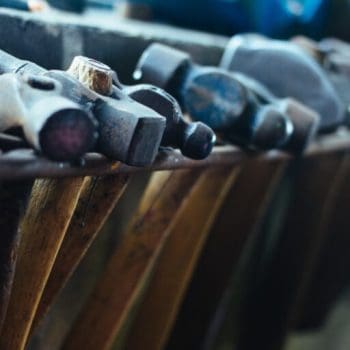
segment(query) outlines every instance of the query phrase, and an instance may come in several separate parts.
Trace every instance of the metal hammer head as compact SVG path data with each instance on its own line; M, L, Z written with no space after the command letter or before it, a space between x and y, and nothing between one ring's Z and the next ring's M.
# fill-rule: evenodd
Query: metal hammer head
M296 154L302 154L306 149L315 137L319 129L320 119L318 113L311 109L294 99L290 98L284 98L286 99L281 99L279 103L277 103L278 108L289 118L293 125L293 132L291 135L290 139L283 148L285 151L290 152Z
M91 109L99 123L99 137L97 145L97 150L110 158L118 160L134 166L143 166L150 165L157 155L166 124L166 119L153 110L128 97L121 89L113 85L113 77L115 73L107 66L97 61L80 56L75 58L67 73L63 72L50 72L49 74L60 81L63 85L65 94L77 100Z
M184 155L192 158L201 159L207 157L211 152L215 138L212 130L205 125L189 124L184 122L182 114L181 110L176 100L163 90L154 86L142 84L131 86L123 86L119 81L116 73L108 66L100 62L84 57L79 56L75 58L69 70L69 72L77 77L87 87L99 93L125 102L125 94L129 97L129 101L135 101L139 103L133 103L133 111L140 106L147 106L140 108L144 111L152 109L153 113L166 118L166 126L161 143L162 146L171 146L176 148L180 148ZM154 138L155 130L160 121L147 117L147 129L142 130L142 134L137 136L137 141L141 143L135 147L146 153L149 147L155 146L154 152L158 151L159 144L150 141ZM107 109L105 105L96 110L102 119L107 113ZM186 130L179 125L184 123L189 126ZM121 140L125 145L125 140ZM152 126L153 119L155 124ZM144 139L146 143L142 144Z
M326 131L332 130L340 125L344 121L345 115L345 109L334 88L321 68L315 61L295 45L289 42L250 37L246 38L241 35L232 38L226 50L221 63L221 67L229 70L243 73L255 79L264 85L277 97L290 97L295 99L319 113L321 118L320 123L320 131Z
M242 146L257 149L268 149L278 147L286 143L290 133L290 123L280 111L273 107L260 106L257 100L253 98L247 89L230 73L215 67L201 67L193 63L187 53L159 44L153 44L145 51L140 60L135 73L136 77L149 83L157 84L178 97L182 107L193 119L201 121L223 134L229 140Z
M166 147L169 146L180 149L183 155L193 159L204 159L210 154L215 143L216 138L212 129L206 125L200 122L189 122L185 120L182 114L181 109L176 100L169 94L163 90L151 85L142 84L125 87L124 90L131 98L153 109L166 118L166 126L161 145Z
M164 89L178 99L182 108L195 120L203 122L216 130L224 129L232 125L238 118L245 107L246 100L244 91L232 76L223 70L213 67L201 67L194 64L188 54L176 49L160 44L152 44L145 51L140 59L134 74L134 77L144 82L152 84Z
M252 93L248 91L248 101L247 106L239 119L232 127L227 129L225 132L226 137L232 142L241 146L255 150L266 150L280 148L288 142L293 131L293 127L288 117L273 105L262 105Z
M28 142L35 148L51 159L59 161L70 161L78 159L92 148L96 140L96 126L90 113L77 104L61 96L60 97L61 85L54 80L47 78L38 76L18 75L9 73L0 76L0 88L1 92L0 97L2 109L0 111L0 129L5 130L10 127L21 126Z
M236 79L252 93L254 94L261 104L273 106L289 119L293 126L293 130L289 139L283 147L285 151L295 154L303 153L318 131L320 120L318 113L292 98L288 98L278 99L264 86L257 81L241 73L233 73Z

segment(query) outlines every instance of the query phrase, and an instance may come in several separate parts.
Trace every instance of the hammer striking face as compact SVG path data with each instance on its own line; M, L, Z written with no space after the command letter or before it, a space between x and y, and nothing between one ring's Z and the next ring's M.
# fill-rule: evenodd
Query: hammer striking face
M29 144L49 158L58 161L71 161L79 158L93 147L95 139L95 125L91 115L77 104L61 96L62 86L57 82L49 78L19 75L9 73L0 76L0 130L4 131L10 128L19 126L22 127L24 134Z

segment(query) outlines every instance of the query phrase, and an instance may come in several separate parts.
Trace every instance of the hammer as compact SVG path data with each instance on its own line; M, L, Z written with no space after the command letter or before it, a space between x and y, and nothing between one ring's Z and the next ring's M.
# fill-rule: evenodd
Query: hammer
M50 77L61 83L63 87L62 92L63 96L82 106L93 113L99 123L99 137L96 149L111 159L119 160L133 166L145 166L151 164L154 160L164 135L166 124L166 119L154 110L142 104L137 102L122 91L121 86L114 85L113 80L117 79L115 73L108 67L97 61L79 56L74 60L67 72L61 71L47 71L31 62L19 60L5 53L0 53L0 59L3 58L0 64L0 71L13 71L17 73L29 72ZM191 124L189 128L183 128L182 146L186 145L189 150L181 149L188 156L199 154L197 158L206 157L211 151L214 140L213 133L209 128L195 127ZM162 107L165 101L169 105L169 99L158 93L153 104ZM171 108L172 114L180 109L174 103ZM175 125L171 121L170 126ZM207 142L203 144L201 140ZM194 146L198 148L193 150Z
M80 158L81 156L92 148L96 139L96 125L90 113L77 104L61 96L62 87L61 84L51 79L42 76L24 75L20 75L9 73L0 76L0 131L4 131L13 127L22 127L26 140L32 147L41 152L50 159L58 161L72 161Z
M296 45L317 62L323 69L328 78L334 87L346 110L346 116L345 123L349 128L350 122L350 48L350 44L335 38L326 38L318 42L303 36L298 36L291 39L292 43Z
M216 139L213 131L207 126L200 122L189 122L183 118L180 106L172 96L163 90L154 86L146 84L127 86L121 84L116 73L108 66L98 61L82 56L77 56L74 59L68 72L77 78L86 87L94 91L99 91L104 95L118 98L121 92L133 100L150 108L166 118L166 125L161 142L161 146L179 148L185 156L195 159L201 159L205 158L210 154ZM101 87L91 79L91 73L86 72L94 72L98 78L97 80L105 82L101 92Z
M327 38L323 39L319 42L313 40L307 37L303 36L296 36L291 39L291 42L299 47L309 55L315 59L320 65L328 71L345 75L348 79L350 75L350 44L341 40L334 38Z
M289 42L274 40L270 40L262 36L253 34L246 35L237 35L232 38L227 46L221 62L221 67L231 71L234 71L245 74L255 79L265 86L276 96L281 98L288 97L292 97L315 111L320 115L320 119L319 132L325 132L332 131L344 122L345 114L345 109L336 91L325 73L315 61L295 45Z
M250 87L246 86L243 81L236 76L222 69L214 67L202 67L193 63L190 56L186 53L161 44L153 44L142 54L133 77L163 88L176 97L185 111L195 120L201 120L217 131L222 133L231 142L248 148L265 150L275 148L283 148L289 152L298 153L305 148L306 141L313 132L317 123L317 117L311 112L311 125L307 125L307 130L302 132L303 137L293 138L294 126L286 113L288 108L284 107L271 98L263 102Z
M34 76L50 78L62 86L59 96L69 100L79 106L90 114L94 115L98 122L98 132L99 136L97 141L96 150L112 159L121 161L130 165L139 166L144 166L152 163L157 153L165 127L165 118L154 111L132 100L118 89L108 90L114 96L106 96L107 89L111 89L107 77L98 75L96 71L86 71L86 78L92 80L96 91L89 89L71 74L68 72L56 70L49 71L31 62L18 59L0 50L0 73L14 72L18 75L29 74Z
M243 74L235 72L232 72L235 78L250 91L251 91L262 104L273 105L289 118L293 125L293 130L287 144L281 148L284 150L296 154L302 154L308 146L315 136L319 128L320 118L319 114L315 111L296 100L292 98L286 98L280 99L275 96L264 86L257 81Z

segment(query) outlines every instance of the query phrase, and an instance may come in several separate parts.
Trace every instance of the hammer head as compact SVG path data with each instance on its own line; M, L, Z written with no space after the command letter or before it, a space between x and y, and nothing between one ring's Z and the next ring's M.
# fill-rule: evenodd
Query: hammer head
M318 113L292 98L286 98L281 100L278 104L278 106L282 113L288 116L293 125L293 132L290 139L283 148L285 151L290 152L296 154L302 154L311 142L315 137L319 129L320 119Z
M244 36L240 35L232 38L226 50L221 63L221 67L233 71L237 71L247 75L255 79L264 85L277 97L291 97L299 101L305 105L319 113L321 118L320 125L320 131L330 131L337 127L344 122L345 114L345 109L334 88L321 68L315 61L295 45L288 42L248 37L247 40Z
M90 113L77 104L68 99L61 96L61 86L57 81L45 77L11 74L0 75L0 90L4 89L0 94L0 103L2 107L0 114L0 128L4 130L10 127L21 126L27 141L35 148L51 159L59 161L72 161L81 157L92 148L96 140L96 125Z
M149 46L142 54L138 62L133 76L135 80L154 85L169 92L177 98L179 85L181 85L183 77L187 69L191 67L192 62L190 55L184 52L162 44L154 43Z
M216 130L223 130L232 125L238 118L245 107L246 102L246 98L244 90L230 74L223 70L215 67L202 67L194 65L189 55L179 50L160 44L151 44L141 57L137 66L134 77L144 82L152 84L164 89L177 98L183 110L187 112L194 120L201 121Z
M233 143L255 150L269 150L283 147L289 140L293 131L293 126L286 115L273 105L260 105L253 94L249 93L247 107L237 122L230 128L225 131L225 137Z
M129 98L117 88L114 88L114 92L111 98L99 100L94 109L94 113L99 121L100 129L100 137L98 141L98 150L110 158L119 160L133 166L146 166L152 164L158 152L164 132L166 124L166 119L153 110Z
M264 86L257 81L243 74L234 72L235 78L251 92L258 99L261 104L273 106L289 119L293 126L293 131L289 139L282 148L286 151L295 154L301 154L307 147L318 131L320 120L318 113L292 98L278 99Z
M61 83L63 87L62 92L63 95L81 105L92 113L98 121L98 131L99 135L96 150L112 159L121 161L129 165L136 166L146 166L152 164L157 154L164 131L166 122L165 118L161 116L153 110L142 105L131 99L119 89L113 85L109 97L99 94L88 88L76 78L72 75L61 71L51 71L46 74ZM101 86L105 87L104 83L97 86ZM94 84L98 84L95 80Z
M143 84L123 88L125 92L133 99L151 108L166 118L166 126L161 145L166 147L169 146L180 149L183 155L193 159L205 159L211 152L216 140L215 135L212 129L206 125L200 122L193 123L185 121L180 108L177 102L172 96L161 89L154 86Z
M221 133L233 143L237 143L243 146L258 149L267 149L279 147L285 144L290 135L291 125L288 119L275 107L259 107L259 103L233 75L222 69L214 67L200 67L191 61L189 55L178 50L159 44L153 44L143 54L136 70L136 76L143 81L156 84L166 89L178 98L182 108L195 120L201 121Z

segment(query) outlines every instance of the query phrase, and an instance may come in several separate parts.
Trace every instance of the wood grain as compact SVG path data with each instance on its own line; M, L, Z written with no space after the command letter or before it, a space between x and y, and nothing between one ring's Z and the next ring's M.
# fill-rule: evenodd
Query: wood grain
M350 184L349 180L350 172L350 155L345 157L337 173L337 177L332 187L332 195L328 198L327 210L320 220L320 229L318 235L313 240L313 246L308 256L303 270L301 282L298 288L296 299L291 311L289 318L289 328L305 331L312 331L321 327L327 319L328 314L339 296L348 287L349 277L350 260L348 250L350 239L348 227L350 200Z
M89 178L85 183L73 216L66 233L47 282L34 319L32 327L32 332L45 315L52 304L55 298L64 286L86 253L91 244L99 232L125 190L129 181L130 176L126 174L120 174L94 178Z
M96 287L64 342L63 349L107 349L111 347L116 334L122 330L130 313L141 297L144 286L159 256L168 233L180 208L186 200L189 192L197 178L199 172L185 170L175 172L157 173L153 175L138 210L118 247L110 259L104 272L98 281Z
M174 225L170 232L161 254L145 296L140 308L137 313L135 321L131 327L127 341L122 348L135 350L142 349L149 349L158 350L163 349L175 320L179 306L183 298L199 256L213 222L227 194L235 180L238 170L226 169L206 170L198 180L185 204L181 209Z
M192 349L203 346L209 335L209 331L214 323L219 325L223 321L217 319L217 313L223 318L227 311L219 308L226 294L233 275L248 239L255 233L260 226L269 207L270 202L283 175L286 165L286 161L268 162L250 161L243 166L222 207L216 219L199 261L185 299L182 304L172 333L166 349ZM211 332L210 337L216 336Z
M12 291L5 321L0 339L0 348L4 350L21 350L25 347L32 322L44 287L78 200L84 179L79 177L74 179L52 180L37 180L34 185L28 209L21 225L22 237Z
M294 165L294 179L292 196L287 211L287 216L279 235L272 241L268 234L265 238L265 242L253 253L255 261L256 271L252 273L253 277L244 288L246 294L240 304L240 310L238 316L239 323L238 348L242 350L256 348L270 350L280 350L284 345L289 327L289 317L291 309L295 304L297 292L301 282L304 269L309 255L317 241L317 237L324 217L328 215L329 201L332 201L339 171L344 158L343 154L330 154L308 159L299 160Z
M21 236L19 229L20 222L24 214L32 187L33 181L31 180L20 182L5 182L0 185L0 271L0 333L5 318L11 292L15 269L18 252L20 238Z

